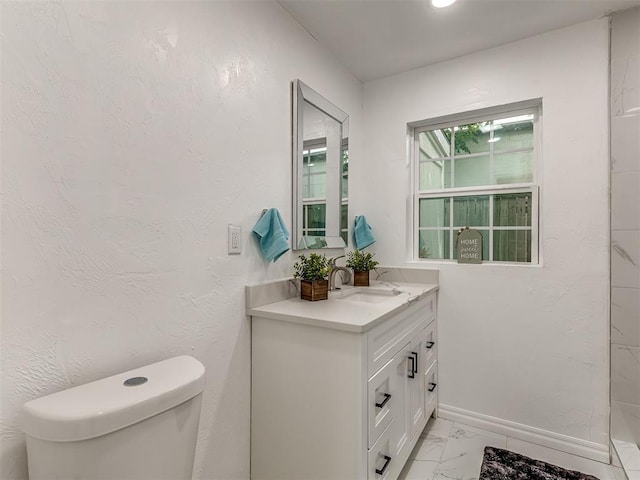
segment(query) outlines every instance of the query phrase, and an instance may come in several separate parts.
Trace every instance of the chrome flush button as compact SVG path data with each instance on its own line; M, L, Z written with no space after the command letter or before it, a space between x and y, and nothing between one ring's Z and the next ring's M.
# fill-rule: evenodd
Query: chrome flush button
M147 382L149 378L143 377L133 377L124 381L124 386L138 386L143 384Z

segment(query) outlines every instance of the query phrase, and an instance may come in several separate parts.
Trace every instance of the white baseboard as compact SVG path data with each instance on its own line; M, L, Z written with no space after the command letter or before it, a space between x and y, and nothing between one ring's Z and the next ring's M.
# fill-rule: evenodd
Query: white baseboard
M607 445L603 445L521 424L498 418L469 411L455 407L439 404L439 417L471 426L550 448L609 464L609 449Z

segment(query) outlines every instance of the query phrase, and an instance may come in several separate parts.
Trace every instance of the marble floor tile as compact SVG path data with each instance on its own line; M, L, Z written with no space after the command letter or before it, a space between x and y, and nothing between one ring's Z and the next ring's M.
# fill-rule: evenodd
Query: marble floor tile
M634 443L614 439L613 441L615 449L622 464L629 471L640 471L640 452L637 445Z
M452 431L456 429L464 431L468 434L470 433L478 435L485 437L493 437L500 441L504 440L507 438L505 435L493 432L483 429L476 427L471 426L460 423L454 423L450 436L452 436Z
M640 170L640 158L637 153L640 151L640 137L637 132L640 131L640 115L632 116L615 116L611 117L611 168L612 172L623 172L636 171Z
M435 469L439 462L431 461L409 460L398 477L398 480L430 480L433 478Z
M640 288L640 230L618 230L611 233L611 281L612 287L623 287Z
M506 448L506 436L465 426L455 423L450 432L446 446L440 462L436 469L434 479L445 478L452 480L478 480L485 445L501 448Z
M638 380L638 372L640 369L640 348L611 344L611 396L613 401L634 405L640 405L640 383Z
M632 449L637 457L637 467L630 469L635 470L640 470L640 449L636 446L640 441L640 405L636 405L613 401L611 403L611 435L614 446L621 449L621 444L618 442L625 442L633 445ZM640 366L638 370L640 373Z
M570 470L575 470L595 476L601 480L615 480L616 478L614 469L610 465L556 450L509 437L507 440L507 449L535 459L544 461Z
M615 344L640 347L640 323L638 320L640 317L640 289L632 288L623 288L617 287L611 289L611 342Z
M640 171L633 172L611 173L611 230L635 230L640 229Z
M627 472L627 474L628 480L640 480L640 470L636 470L638 471L631 471Z
M454 422L440 418L431 418L428 423L421 435L425 436L429 435L447 438L454 424Z
M436 436L432 434L428 434L428 435L420 437L409 458L422 461L432 461L439 462L441 459L448 441L448 437L444 437Z
M627 476L626 475L621 467L612 467L613 472L615 480L628 480Z
M576 470L596 476L600 480L626 480L621 468L577 456L466 425L441 419L431 419L417 443L407 463L399 476L399 480L478 480L485 447L490 446L506 449L571 470ZM640 480L640 470L629 471L629 480Z

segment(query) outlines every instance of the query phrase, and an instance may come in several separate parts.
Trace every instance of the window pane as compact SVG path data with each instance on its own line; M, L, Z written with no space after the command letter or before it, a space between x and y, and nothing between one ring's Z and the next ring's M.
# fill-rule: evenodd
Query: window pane
M457 197L453 197L453 217L454 227L489 226L489 195L485 196L479 196Z
M494 202L494 226L531 226L532 215L531 210L532 197L531 193L518 193L516 194L505 194L495 195Z
M490 172L490 156L478 156L480 157L462 158L456 158L454 166L454 183L455 187L462 187L484 185L491 185Z
M348 198L348 165L349 167L348 158L348 150L343 150L342 165L342 198Z
M343 239L345 241L345 245L348 245L348 205L344 203L341 207L341 231L340 235Z
M494 261L529 262L531 262L531 230L507 230L499 231L494 231L493 250L493 257Z
M316 229L325 229L326 225L325 222L326 206L323 204L316 204L314 205L308 205L304 206L303 223L303 228Z
M526 152L517 152L497 154L494 157L494 166L495 184L524 183L529 183L533 181L533 151Z
M347 204L343 204L342 206L341 204L341 229L343 230L348 229L348 206Z
M451 184L451 160L442 160L440 161L431 161L419 163L420 169L419 190L430 190L446 188L450 188Z
M438 227L449 226L450 222L450 215L449 211L450 205L450 198L435 198L433 199L421 199L419 203L419 227Z
M478 230L482 237L482 261L489 261L489 230ZM457 260L457 239L455 239L453 243L453 254L452 258Z
M310 179L309 192L309 196L305 198L325 198L326 194L326 174L321 174L311 175Z
M317 149L321 151L305 151L303 159L303 198L324 198L326 195L326 149Z
M533 147L533 116L532 114L494 120L494 150L512 150Z
M418 140L420 152L420 160L435 159L451 156L450 146L451 138L451 128L445 128L447 129L434 130L426 132L420 132L418 136Z
M424 230L419 232L419 258L440 259L450 259L450 230Z
M326 151L318 152L312 153L307 157L308 159L307 165L306 165L311 173L326 172Z
M488 126L488 122L482 122L480 123L476 123L464 125L455 128L454 141L455 155L460 155L485 152L489 152L489 144L490 134Z

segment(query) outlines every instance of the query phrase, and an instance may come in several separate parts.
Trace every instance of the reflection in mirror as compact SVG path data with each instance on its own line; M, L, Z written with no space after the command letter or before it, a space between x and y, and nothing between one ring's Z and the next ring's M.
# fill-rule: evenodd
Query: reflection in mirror
M329 248L341 248L346 246L348 235L348 115L298 79L293 84L293 241L294 249Z

